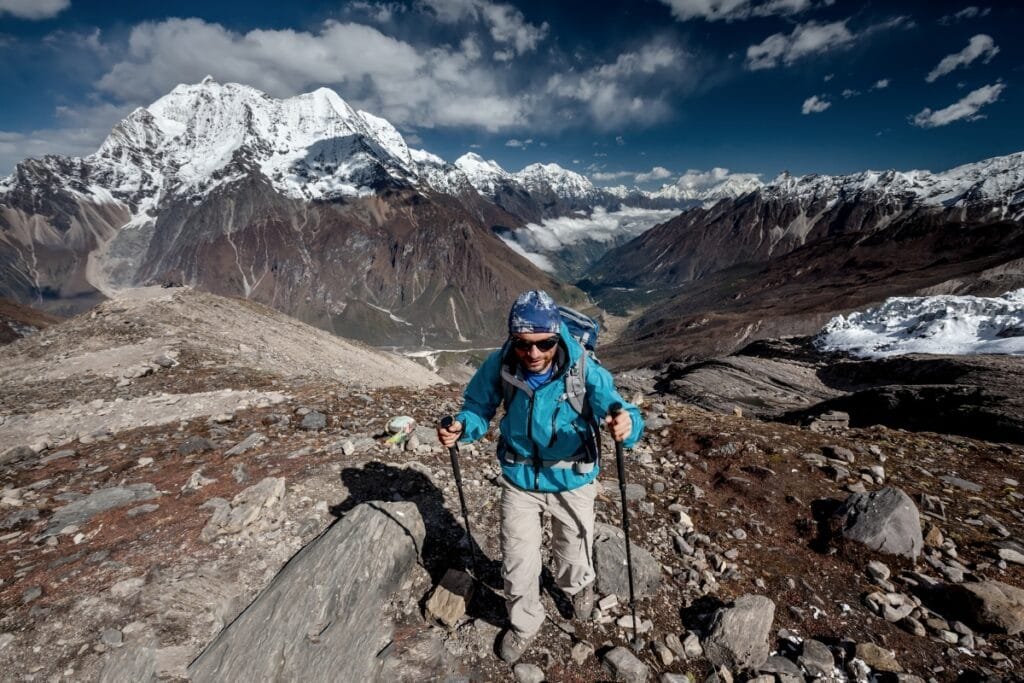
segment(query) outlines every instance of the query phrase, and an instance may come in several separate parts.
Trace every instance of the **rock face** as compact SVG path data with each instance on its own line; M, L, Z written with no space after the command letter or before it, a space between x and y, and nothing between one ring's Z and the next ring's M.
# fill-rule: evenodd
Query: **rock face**
M397 589L416 562L425 537L424 521L413 503L367 503L359 505L303 549L284 568L252 604L189 666L188 673L193 680L321 680L327 671L334 680L373 680L379 664L374 656L387 641L389 627L381 618L380 605Z
M597 578L597 590L603 594L614 594L628 601L629 591L625 538L621 529L605 524L597 523L595 527L594 562ZM635 544L631 544L631 556L634 574L634 589L636 598L654 594L660 583L660 564L649 552Z
M862 543L873 550L914 559L920 554L923 544L919 513L915 505L908 495L901 490L893 487L887 487L873 493L856 493L850 496L834 514L842 529L842 535L845 539Z
M984 630L1016 635L1024 630L1024 590L999 581L990 580L973 583L962 583L949 586L947 596L954 606L954 610L966 620Z
M758 667L766 661L770 652L768 637L774 619L775 603L768 597L748 594L740 597L731 606L718 610L714 615L704 646L705 656L716 666L725 666L732 670Z

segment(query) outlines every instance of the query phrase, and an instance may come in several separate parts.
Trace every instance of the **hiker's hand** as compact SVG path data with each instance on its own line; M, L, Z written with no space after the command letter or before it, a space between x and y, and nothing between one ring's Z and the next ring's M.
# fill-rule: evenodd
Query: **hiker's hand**
M453 446L461 435L463 430L463 426L461 422L454 420L448 428L437 426L437 435L440 442L445 448L449 448Z
M613 416L609 415L605 417L604 421L607 426L609 431L616 442L624 441L632 432L632 423L630 415L627 411L623 410Z

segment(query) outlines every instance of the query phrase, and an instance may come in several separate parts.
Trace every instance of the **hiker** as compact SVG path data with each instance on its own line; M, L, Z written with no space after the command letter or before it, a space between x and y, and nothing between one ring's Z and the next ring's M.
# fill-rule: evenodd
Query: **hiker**
M625 402L615 388L611 376L568 331L556 302L544 291L532 290L519 295L509 312L509 340L486 360L465 388L463 408L449 428L438 427L438 438L445 447L476 441L485 435L499 406L504 405L497 452L502 471L501 530L504 587L511 626L503 635L499 651L502 659L511 664L518 660L540 630L545 616L540 596L542 512L552 517L552 553L556 583L572 600L576 619L589 619L594 607L593 528L599 461L598 425L603 423L614 439L629 447L637 443L644 425L638 408ZM613 417L608 411L615 403L624 408Z

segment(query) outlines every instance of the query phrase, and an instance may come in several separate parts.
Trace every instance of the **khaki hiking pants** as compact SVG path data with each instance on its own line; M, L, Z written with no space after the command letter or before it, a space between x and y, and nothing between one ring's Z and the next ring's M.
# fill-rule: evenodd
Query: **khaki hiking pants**
M522 637L532 637L542 626L545 614L540 598L541 553L543 513L548 512L552 518L552 552L556 584L568 595L574 595L595 580L592 553L594 530L594 502L597 490L596 481L571 491L556 493L529 492L519 489L502 478L501 523L501 540L503 556L503 575L507 606L512 627Z

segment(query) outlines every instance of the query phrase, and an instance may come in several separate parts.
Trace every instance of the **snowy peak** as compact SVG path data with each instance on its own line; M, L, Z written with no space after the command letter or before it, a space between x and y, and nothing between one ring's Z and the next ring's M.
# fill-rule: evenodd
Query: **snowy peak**
M493 196L499 187L513 181L512 175L505 170L495 160L486 160L478 154L470 152L463 155L456 160L454 165L465 174L469 181L476 190L485 196Z
M650 195L655 198L688 201L713 202L723 199L735 198L761 189L765 186L757 174L743 173L730 174L727 169L715 168L708 172L688 172L682 175L676 183L664 185L661 189Z
M561 199L578 200L592 199L597 196L598 191L590 180L581 175L563 168L555 163L544 164L540 163L535 163L524 168L513 176L531 192L543 192L548 189Z
M792 176L787 173L780 174L764 191L769 197L802 201L850 199L862 195L868 195L885 200L945 207L960 206L982 201L1002 203L1009 207L1024 208L1024 151L956 167L941 173L919 170L902 172L893 170L880 172L871 170L844 176L814 175Z

